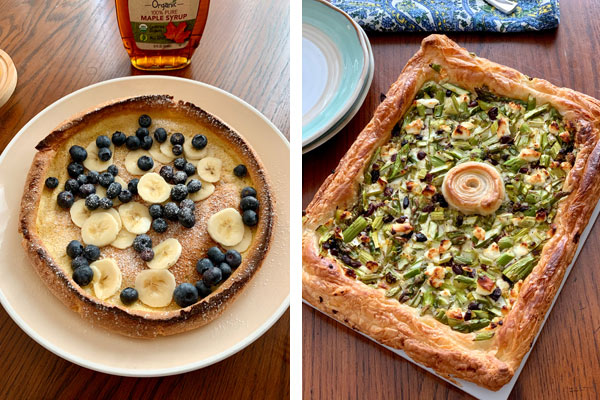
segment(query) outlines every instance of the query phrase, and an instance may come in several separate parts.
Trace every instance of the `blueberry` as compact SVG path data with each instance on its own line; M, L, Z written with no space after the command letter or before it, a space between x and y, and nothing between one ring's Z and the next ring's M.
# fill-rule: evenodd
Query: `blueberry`
M175 288L173 295L174 300L180 307L184 308L189 306L197 302L199 295L197 290L195 286L189 283L182 283Z
M187 188L188 187L183 184L176 184L171 190L171 199L175 201L180 201L186 198L188 194Z
M131 195L135 195L138 193L137 188L139 182L139 178L135 178L128 182L128 190L133 194Z
M164 213L164 217L170 220L174 221L178 220L179 207L173 202L168 202L164 207L163 211Z
M242 189L241 193L241 197L243 198L249 196L256 197L257 195L257 193L255 189L251 187L246 187Z
M168 182L173 182L174 172L173 167L166 165L162 167L161 168L159 172L160 176Z
M105 162L110 160L112 156L112 151L107 147L103 147L98 150L98 157L101 161L105 161Z
M145 150L150 150L153 144L153 139L149 136L145 136L141 141L141 148Z
M154 219L163 217L163 207L159 204L152 204L149 208L149 212L150 216Z
M74 198L73 194L69 191L64 191L60 193L59 194L57 198L57 203L61 208L66 209L70 209L74 202Z
M103 135L96 137L96 144L98 148L106 148L110 147L111 142L109 138L107 136Z
M209 269L203 274L202 279L206 285L211 286L213 286L221 282L222 278L223 278L221 269L216 267L214 267Z
M136 130L135 135L141 141L144 137L149 136L149 131L148 129L144 127L141 127Z
M180 158L176 158L173 163L174 167L178 170L183 170L184 166L185 166L186 162L185 158L181 157Z
M73 273L73 279L78 285L83 287L87 285L92 281L93 277L93 271L90 267L86 265L76 269Z
M243 198L242 198L240 202L240 206L243 211L250 210L256 211L259 207L259 202L255 197L251 196L247 196Z
M100 199L98 195L96 194L90 194L90 195L86 197L85 202L86 207L90 210L97 210L100 205Z
M146 234L140 234L142 235L137 235L133 242L133 247L135 251L140 252L146 248L152 248L152 239Z
M182 145L175 145L172 147L172 151L173 155L178 156L182 154L183 153L183 149Z
M73 259L79 256L83 253L83 245L77 240L73 240L67 245L66 252L69 257Z
M101 174L98 180L100 185L105 188L108 188L114 181L114 177L110 172L105 172Z
M89 262L85 256L84 257L83 254L72 259L71 264L72 269L75 270L83 266L88 266L89 264Z
M138 121L139 125L142 127L146 128L150 126L152 122L151 117L146 114L142 114L139 118Z
M418 232L420 233L416 233L415 238L416 241L419 242L423 242L427 241L427 237L422 233Z
M204 148L207 144L207 139L204 135L198 134L199 135L195 135L192 139L192 145L194 148L199 150Z
M173 179L173 183L176 184L183 184L187 181L188 177L186 173L183 171L177 171L174 175Z
M168 225L165 219L161 218L156 218L152 223L152 228L155 232L160 233L162 233L166 231L168 227Z
M122 186L121 184L117 182L112 182L107 189L106 194L106 195L109 199L113 199L117 197L121 192L122 190Z
M221 250L217 247L215 246L208 249L207 254L208 258L212 261L214 265L218 265L223 262L225 261L225 257Z
M152 158L148 156L144 155L138 159L137 164L140 169L144 171L147 171L153 168L154 164L154 162Z
M116 146L121 146L124 144L125 144L127 138L126 136L123 132L119 131L115 131L112 136L112 143Z
M170 138L170 143L175 146L176 145L183 145L185 140L185 137L180 133L174 133Z
M54 189L58 186L59 182L57 178L53 177L48 177L45 181L45 186L50 189Z
M88 177L86 175L82 174L76 178L76 179L80 186L85 184L88 183Z
M233 250L228 250L225 254L225 262L233 269L238 268L242 261L242 257L241 254L237 251L232 249Z
M152 260L154 257L154 252L152 248L145 248L140 252L140 256L142 260L147 262L152 261Z
M99 204L100 208L105 209L109 209L113 207L113 201L110 199L106 197L100 199Z
M196 268L198 274L202 275L206 271L209 269L214 267L214 265L209 258L203 258L197 261Z
M77 145L74 145L69 149L69 153L71 157L72 160L76 162L82 162L87 159L87 151L82 147Z
M180 210L178 214L178 219L181 225L185 227L186 228L192 228L195 224L195 216L193 210L192 210L188 208L180 208Z
M80 175L84 173L84 166L77 162L72 162L68 165L67 170L70 177L75 179Z
M85 257L88 261L95 261L99 259L100 257L100 248L94 245L88 245L84 248L83 253Z
M140 149L141 143L140 139L135 136L128 136L126 140L126 148L132 151Z
M258 216L255 211L251 210L247 210L243 212L242 218L245 225L250 226L255 226L258 222Z
M80 185L78 181L75 179L68 179L65 183L65 187L64 185L65 190L70 192L74 194L78 193Z
M196 179L192 179L187 183L188 193L195 193L199 191L202 187L202 182Z
M211 294L211 288L207 287L203 280L200 280L196 282L195 286L198 292L199 298L202 299L206 297Z
M166 141L167 137L167 133L165 129L163 128L157 128L154 132L154 136L155 140L159 143L163 143Z
M187 208L193 211L195 210L195 202L192 200L188 198L181 201L179 207L182 208Z
M231 276L232 270L232 268L226 263L222 263L219 265L219 269L221 270L222 275L222 279L224 280Z
M90 195L96 193L96 189L94 185L88 183L81 186L80 185L79 191L79 195L80 193L81 197L86 198Z
M87 175L88 179L88 183L95 184L97 184L98 183L100 174L96 171L89 171Z
M188 162L186 162L186 163L183 170L187 175L187 176L191 176L195 174L196 172L196 168L192 163Z
M113 164L108 167L107 172L114 176L117 176L119 171L117 166Z
M118 198L122 203L127 203L131 201L133 196L131 192L127 189L124 189L119 193Z
M123 289L120 294L120 299L123 304L128 305L132 304L133 303L137 300L139 296L137 290L131 287L126 287L128 288Z
M239 165L237 165L233 170L233 171L236 176L241 178L246 176L247 174L247 169L245 165L241 164Z

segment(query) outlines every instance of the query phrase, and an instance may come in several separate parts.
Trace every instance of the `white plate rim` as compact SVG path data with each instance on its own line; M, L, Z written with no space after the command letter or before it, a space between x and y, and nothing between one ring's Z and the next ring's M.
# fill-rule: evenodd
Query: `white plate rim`
M141 369L131 370L123 368L108 367L66 352L48 341L27 325L13 308L0 289L0 303L15 323L31 338L43 347L58 356L82 367L109 374L127 377L159 377L179 374L203 368L223 360L247 347L261 336L277 322L291 303L289 294L270 317L263 324L234 346L214 356L186 365L161 369L151 369L147 370ZM159 79L180 81L205 87L227 97L245 107L269 125L280 137L289 150L289 143L285 137L273 123L252 106L243 100L219 88L205 83L184 78L167 76L141 75L111 79L84 87L58 99L42 110L26 123L12 139L0 155L0 165L6 156L6 155L22 135L31 125L45 114L62 103L78 95L82 92L92 90L99 86L121 81L138 80L150 80Z

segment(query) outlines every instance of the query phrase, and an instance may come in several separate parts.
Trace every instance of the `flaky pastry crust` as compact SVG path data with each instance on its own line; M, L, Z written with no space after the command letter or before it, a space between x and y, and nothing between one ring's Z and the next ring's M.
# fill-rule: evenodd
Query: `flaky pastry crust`
M81 114L59 126L35 147L38 151L34 158L27 178L21 203L19 230L23 238L22 243L36 271L53 294L89 322L126 336L146 338L169 335L191 330L206 324L218 316L233 302L260 267L269 250L275 216L273 212L274 201L265 169L252 148L241 136L218 119L192 104L183 101L175 102L170 95L153 95L117 100ZM260 201L259 220L252 243L246 252L240 267L209 296L188 307L169 310L135 309L101 300L87 292L74 282L63 260L52 255L48 243L48 237L40 232L39 219L40 202L44 193L44 182L50 169L61 163L61 171L66 167L68 152L67 144L88 136L96 138L95 126L104 119L112 118L121 113L146 113L152 115L153 111L196 122L210 129L218 139L228 146L228 150L246 165ZM206 232L206 217L201 209L217 212L220 199L234 208L239 201L239 193L218 194L218 190L205 202L199 203L196 208L197 223L188 233L177 227L173 228L174 235L181 240L189 241L176 265L170 269L179 268L177 275L189 279L196 278L195 263L208 248L215 245ZM107 246L100 250L113 252L118 257L134 249L121 250ZM128 272L121 267L124 281L132 281L135 276L128 276ZM81 238L72 236L69 240ZM128 173L121 168L120 173ZM189 237L193 234L197 241Z
M368 124L342 159L332 175L326 179L307 208L303 226L302 250L303 258L303 297L314 306L332 317L386 345L403 350L415 361L433 369L442 376L467 380L492 390L498 390L512 378L521 361L532 345L578 246L579 238L587 224L600 195L600 154L599 133L600 101L569 89L557 87L542 79L530 78L517 71L471 54L443 35L431 35L424 39L420 50L409 61ZM576 130L577 159L565 181L564 190L571 193L560 204L554 223L557 231L544 247L539 262L524 282L516 302L491 340L473 341L474 335L457 332L429 316L419 316L418 310L385 297L384 291L372 288L344 273L344 268L333 258L321 256L315 229L333 216L337 207L348 208L356 201L364 170L376 149L389 141L392 129L410 107L419 89L428 80L453 83L472 91L485 85L497 95L526 100L531 94L539 104L551 103ZM441 65L440 74L429 66L433 63Z

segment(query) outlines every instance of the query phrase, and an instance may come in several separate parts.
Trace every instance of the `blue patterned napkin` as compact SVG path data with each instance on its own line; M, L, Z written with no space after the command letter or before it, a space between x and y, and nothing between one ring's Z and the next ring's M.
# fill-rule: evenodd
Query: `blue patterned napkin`
M370 31L392 32L409 31L482 31L505 32L534 31L557 28L560 19L559 0L518 0L518 6L511 15L506 15L488 4L483 0L332 0L332 4L342 9L364 28Z

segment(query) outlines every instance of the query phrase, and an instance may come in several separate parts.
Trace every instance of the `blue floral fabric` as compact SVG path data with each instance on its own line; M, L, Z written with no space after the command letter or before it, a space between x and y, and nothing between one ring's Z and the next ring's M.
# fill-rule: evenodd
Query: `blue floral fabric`
M505 32L536 31L557 28L560 19L559 0L518 0L518 6L512 14L506 15L488 4L483 0L332 0L332 4L342 9L347 13L366 30L385 32L416 31L438 32L443 31L482 31Z

